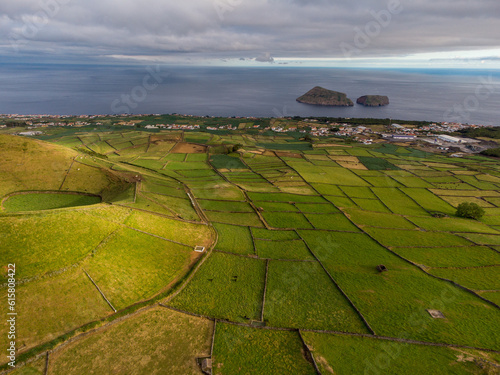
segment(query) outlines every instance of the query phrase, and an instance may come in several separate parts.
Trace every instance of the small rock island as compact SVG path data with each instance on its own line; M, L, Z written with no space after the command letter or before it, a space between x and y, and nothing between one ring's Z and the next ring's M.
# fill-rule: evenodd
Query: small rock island
M358 98L356 102L364 106L370 107L374 107L385 106L389 104L389 99L387 96L375 95L366 95Z
M314 105L331 106L353 106L352 100L348 98L345 93L330 90L317 86L295 100L297 100L297 102Z

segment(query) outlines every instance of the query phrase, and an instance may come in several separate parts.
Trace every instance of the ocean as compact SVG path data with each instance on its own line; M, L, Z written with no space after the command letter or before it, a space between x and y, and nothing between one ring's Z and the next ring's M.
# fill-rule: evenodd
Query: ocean
M291 116L365 117L409 120L444 121L492 125L500 125L500 71L465 70L355 69L288 67L281 65L268 65L261 67L212 67L79 65L9 64L0 64L0 114L58 114L65 115L131 113L173 113L197 115L274 117ZM354 107L322 107L298 103L295 99L315 86L321 86L332 90L344 92L355 102L359 96L370 94L387 95L391 104L385 107L370 108L355 104Z

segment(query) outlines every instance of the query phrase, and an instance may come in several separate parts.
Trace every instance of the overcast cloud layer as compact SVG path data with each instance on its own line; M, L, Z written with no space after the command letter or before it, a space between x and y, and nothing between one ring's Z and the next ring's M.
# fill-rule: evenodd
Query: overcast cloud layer
M275 63L282 58L391 58L422 53L446 52L461 51L483 50L474 59L498 63L500 46L500 0L395 0L385 1L371 0L343 1L321 0L65 0L1 0L0 5L0 54L7 62L29 58L86 61L126 59L132 57L139 60L158 59L175 62L227 60Z

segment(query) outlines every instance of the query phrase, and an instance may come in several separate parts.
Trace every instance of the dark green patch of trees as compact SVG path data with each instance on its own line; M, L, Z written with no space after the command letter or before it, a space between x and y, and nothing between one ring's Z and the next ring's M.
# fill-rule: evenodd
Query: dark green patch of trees
M457 132L461 134L468 137L483 137L487 138L500 139L500 127L481 127L483 128L469 129L462 129Z
M460 217L469 218L473 219L478 220L483 216L485 212L483 208L478 205L479 204L468 202L464 202L460 204L459 204L457 208L456 215Z
M500 148L494 148L492 149L488 149L481 152L482 155L498 157L500 157Z

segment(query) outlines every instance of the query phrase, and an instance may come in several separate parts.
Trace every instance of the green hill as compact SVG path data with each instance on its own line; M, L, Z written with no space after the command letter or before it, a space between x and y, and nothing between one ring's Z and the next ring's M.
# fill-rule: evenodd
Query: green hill
M347 97L345 93L330 90L317 86L295 100L299 101L297 102L314 105L333 106L353 106L353 102Z

